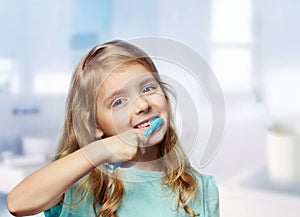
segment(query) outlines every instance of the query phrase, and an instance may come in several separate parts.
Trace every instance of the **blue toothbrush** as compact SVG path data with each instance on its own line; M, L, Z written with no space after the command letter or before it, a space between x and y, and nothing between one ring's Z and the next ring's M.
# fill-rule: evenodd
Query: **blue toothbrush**
M152 132L162 125L163 121L163 119L161 118L154 118L156 119L152 119L150 122L150 128L146 131L144 132L144 136L148 137Z
M155 118L151 120L150 121L150 127L149 129L145 131L143 135L147 137L155 130L163 124L163 118ZM111 164L107 164L106 166L106 170L110 173L112 173L114 170L115 169L121 166L122 163L120 161L119 163Z
M111 173L117 168L121 166L121 162L117 163L111 164L106 164L105 167L108 172Z

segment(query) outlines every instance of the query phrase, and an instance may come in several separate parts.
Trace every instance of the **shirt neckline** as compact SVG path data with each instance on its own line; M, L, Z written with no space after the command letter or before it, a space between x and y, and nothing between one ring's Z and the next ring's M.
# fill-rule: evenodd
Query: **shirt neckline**
M131 168L121 168L117 169L121 172L121 178L125 181L138 182L143 181L143 182L159 180L163 177L163 172L159 171L153 171L147 170L137 169L133 167L129 167Z

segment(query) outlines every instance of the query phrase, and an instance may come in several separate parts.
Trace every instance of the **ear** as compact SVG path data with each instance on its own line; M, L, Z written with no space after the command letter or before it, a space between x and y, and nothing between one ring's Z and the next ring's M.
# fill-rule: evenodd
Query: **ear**
M100 128L100 127L97 126L95 134L95 138L102 138L104 134L103 132Z

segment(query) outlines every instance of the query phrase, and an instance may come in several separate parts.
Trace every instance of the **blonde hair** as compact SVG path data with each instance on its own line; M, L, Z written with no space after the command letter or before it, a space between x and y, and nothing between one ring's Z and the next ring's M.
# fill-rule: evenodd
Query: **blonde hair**
M95 47L85 56L81 60L74 73L71 82L68 97L66 103L66 116L57 152L54 160L59 159L77 150L81 147L94 141L95 140L96 124L95 114L98 89L101 83L101 79L103 72L110 72L122 65L133 64L141 64L151 73L161 86L169 104L170 102L167 93L168 87L161 81L156 68L152 60L145 52L133 45L127 42L119 40L115 40ZM177 200L176 209L182 208L191 216L197 216L194 210L190 208L189 204L195 195L197 185L197 181L193 174L193 171L184 153L180 147L177 136L171 122L159 149L159 155L166 175L163 179L163 184L168 186L177 194ZM124 192L124 188L121 180L116 177L109 176L95 168L79 186L86 193L93 199L93 206L96 217L118 216L117 211L119 206ZM174 164L174 160L181 163L178 165ZM96 209L100 206L100 209Z

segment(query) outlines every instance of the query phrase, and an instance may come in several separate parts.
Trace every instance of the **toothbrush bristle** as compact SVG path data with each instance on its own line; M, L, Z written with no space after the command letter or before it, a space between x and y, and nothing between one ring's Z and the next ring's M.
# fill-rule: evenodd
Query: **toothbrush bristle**
M148 136L150 134L156 129L163 123L163 119L161 118L154 118L156 119L152 119L150 122L150 128L146 131L144 133L145 136Z

